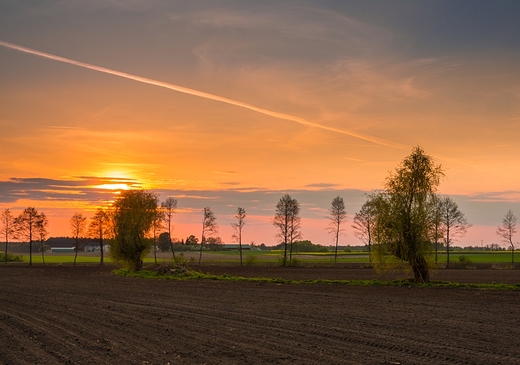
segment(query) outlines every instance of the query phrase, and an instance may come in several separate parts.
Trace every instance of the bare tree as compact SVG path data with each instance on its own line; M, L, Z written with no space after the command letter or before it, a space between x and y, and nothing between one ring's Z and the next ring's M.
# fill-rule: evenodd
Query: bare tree
M5 240L5 246L4 257L6 264L8 261L8 245L10 237L13 237L15 233L15 217L11 214L10 209L5 209L0 215L0 226L1 234Z
M276 206L275 216L273 220L273 225L279 229L276 235L284 245L284 253L281 265L286 266L287 258L287 250L289 244L291 248L290 253L290 261L292 264L292 243L301 237L300 226L301 219L299 215L300 208L297 200L292 198L289 194L285 194L279 201Z
M199 259L199 264L200 266L202 255L202 250L207 238L217 233L218 231L218 226L216 222L216 218L213 212L209 207L205 207L203 210L202 234L201 241Z
M514 266L514 251L515 249L513 241L513 237L516 232L517 218L513 212L509 210L504 217L502 225L497 228L496 233L501 237L503 242L510 245L512 253L512 263Z
M158 264L157 259L157 244L159 233L164 227L164 212L161 210L157 210L156 217L155 217L151 226L150 233L152 239L153 245L154 261L156 265ZM170 234L166 233L168 235L169 245L171 248L172 244ZM172 248L173 258L175 260L175 254Z
M333 199L329 213L329 223L328 232L334 236L335 242L335 257L334 255L335 265L337 262L338 247L339 239L339 235L344 232L344 228L342 228L342 224L346 221L347 215L343 198L338 196Z
M75 250L74 265L76 264L77 256L79 245L80 240L85 236L85 232L87 227L87 218L83 214L79 213L75 213L70 220L70 227L72 235L75 241Z
M100 265L104 265L104 239L109 237L110 233L110 217L108 212L102 208L98 208L95 213L90 222L88 229L88 233L90 237L94 238L99 240L100 248Z
M161 210L163 213L163 218L164 222L167 226L168 230L169 242L172 253L173 258L175 259L175 254L173 245L171 237L172 219L174 213L175 215L175 210L177 207L177 200L173 198L169 197L161 205Z
M301 227L300 206L297 200L293 198L292 207L292 213L290 219L289 239L290 249L290 256L289 261L292 266L293 262L293 257L292 259L294 244L295 242L302 239L302 236L300 228Z
M45 214L45 213L42 212L39 216L37 221L36 228L36 235L40 243L40 249L42 257L42 263L45 264L45 255L44 257L45 249L44 242L48 233L47 229L48 225L48 220Z
M37 210L33 207L27 207L15 220L16 232L18 236L28 241L29 241L29 245L30 257L29 265L32 265L32 245L33 239L36 235L36 231L39 218L39 214Z
M243 265L242 248L242 229L245 224L245 218L247 214L244 208L238 207L237 209L237 213L235 216L237 219L237 223L233 223L231 224L235 231L235 233L232 237L235 241L239 243L240 263L241 267Z
M444 228L442 222L442 199L436 194L432 200L431 218L432 222L431 233L431 238L432 242L435 246L435 263L438 264L438 256L439 240L443 239L444 233Z
M450 245L457 240L456 239L464 236L471 225L466 219L464 214L460 211L456 202L448 196L440 198L440 220L443 234L443 239L447 252L447 268L450 264Z
M353 220L353 224L351 226L354 230L354 235L363 243L368 246L369 257L370 263L372 260L372 256L371 252L374 241L376 225L376 213L375 206L374 202L375 194L371 194L366 197L368 198L361 208L359 212L356 213Z

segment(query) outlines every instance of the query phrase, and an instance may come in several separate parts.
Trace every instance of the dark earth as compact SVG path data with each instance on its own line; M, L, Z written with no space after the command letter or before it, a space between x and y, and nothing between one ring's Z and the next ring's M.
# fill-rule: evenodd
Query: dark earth
M351 286L328 284L267 284L202 280L172 281L113 276L113 266L0 266L0 364L353 364L520 364L520 291L508 290L375 286ZM371 269L342 268L208 267L198 269L218 274L306 279L391 279L395 274L380 277ZM457 282L520 283L520 270L440 270L433 279Z

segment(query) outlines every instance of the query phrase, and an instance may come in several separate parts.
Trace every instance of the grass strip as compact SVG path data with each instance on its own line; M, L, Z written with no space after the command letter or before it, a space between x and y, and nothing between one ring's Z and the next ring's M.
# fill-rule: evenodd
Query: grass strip
M231 276L226 274L222 275L216 275L203 273L199 271L188 271L187 273L175 274L160 274L154 271L146 270L135 272L124 269L118 269L113 272L119 276L153 279L174 280L178 281L187 280L211 280L215 281L248 282L272 284L289 284L293 285L310 284L344 285L355 286L391 286L429 288L448 288L498 290L520 290L520 283L516 284L484 283L457 283L442 281L432 281L427 284L415 284L409 279L401 279L389 281L373 280L332 280L326 279L296 280L280 278L252 277Z

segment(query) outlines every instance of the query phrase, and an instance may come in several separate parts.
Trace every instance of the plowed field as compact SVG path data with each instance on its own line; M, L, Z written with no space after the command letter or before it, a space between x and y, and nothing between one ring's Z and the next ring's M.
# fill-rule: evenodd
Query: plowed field
M304 364L520 364L520 291L394 287L364 287L333 285L286 285L214 281L188 281L178 282L112 276L110 267L86 266L50 266L44 267L8 266L0 268L0 364L277 364L281 363ZM329 278L360 279L347 276L373 276L372 270L294 269L277 268L275 276L297 278ZM452 275L468 272L485 277L498 274L493 270L460 270ZM256 276L253 268L236 268L236 275L241 269L243 276ZM519 271L508 271L506 282L517 281ZM222 268L205 268L206 271L226 271ZM268 276L260 271L257 276Z

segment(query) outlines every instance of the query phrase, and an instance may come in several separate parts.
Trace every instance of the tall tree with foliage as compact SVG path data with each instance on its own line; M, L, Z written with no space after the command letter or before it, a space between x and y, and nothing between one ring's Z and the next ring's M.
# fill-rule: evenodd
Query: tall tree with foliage
M83 214L75 212L70 221L70 226L71 232L75 242L75 248L74 265L76 264L78 249L79 251L79 246L80 240L84 238L86 233L87 225L87 218Z
M216 218L213 212L208 206L203 209L203 218L202 225L201 240L199 258L199 266L201 262L203 247L206 243L207 238L213 235L218 233L218 226L216 222Z
M15 218L10 211L10 209L6 209L0 213L0 233L5 241L5 246L4 257L6 264L8 261L8 244L11 237L14 237L15 231Z
M18 237L27 240L29 243L29 252L30 254L29 265L32 265L32 248L33 238L37 236L37 225L40 218L40 215L37 210L33 207L27 207L15 220L15 227L16 233Z
M169 197L161 204L161 208L163 220L168 229L169 241L170 246L173 258L175 259L175 255L174 248L171 237L171 233L172 223L173 214L175 214L175 210L177 207L177 200L171 197Z
M337 259L339 239L340 234L345 231L342 227L343 223L346 222L347 217L347 213L345 209L345 206L343 198L338 196L333 199L330 207L328 216L329 222L328 232L334 236L335 244L335 250L334 261L336 265Z
M273 220L273 224L278 230L276 236L283 244L284 250L284 254L282 260L282 265L286 267L287 259L287 253L289 244L291 248L290 253L290 261L292 264L292 243L301 238L300 227L301 218L299 217L300 207L298 201L292 198L288 193L282 196L276 206L275 216Z
M362 206L359 212L356 212L351 226L354 230L354 235L368 247L369 257L369 261L372 262L372 245L374 244L376 237L376 202L378 195L377 193L367 194L367 201Z
M42 257L42 263L45 264L45 249L44 242L48 233L47 229L48 225L48 219L45 213L41 212L39 216L36 226L36 236L38 239L40 243L40 249Z
M238 221L235 223L231 223L232 226L235 232L232 237L239 245L240 263L241 267L243 265L242 244L242 230L245 224L245 219L247 214L244 208L238 206L237 211L235 217Z
M88 233L90 237L99 240L100 248L100 265L104 265L104 240L110 236L111 229L110 228L110 215L108 211L102 208L98 208L93 216L90 221L88 229Z
M415 147L410 155L406 157L396 171L387 178L385 188L376 201L377 221L378 230L383 234L377 252L377 258L380 264L384 256L390 255L409 265L413 273L416 284L430 282L428 257L431 256L430 234L431 226L431 211L436 191L444 172L440 165L436 165L432 157L428 155L419 147Z
M159 209L157 196L149 191L135 189L131 190L122 191L113 204L112 209L112 216L113 240L110 246L110 250L113 260L124 263L130 270L139 271L142 269L142 260L147 253L151 250L152 244L150 240L146 239L146 235L150 230Z
M466 219L464 214L460 211L456 202L448 196L440 198L440 213L441 231L443 234L443 240L446 247L447 257L447 268L450 264L450 246L457 238L462 237L466 234L467 230L471 225Z
M511 249L512 255L512 263L514 266L514 257L515 247L513 241L513 236L517 231L516 227L517 223L517 218L512 210L508 210L503 220L502 226L499 226L495 232L502 238L502 241L509 245Z

